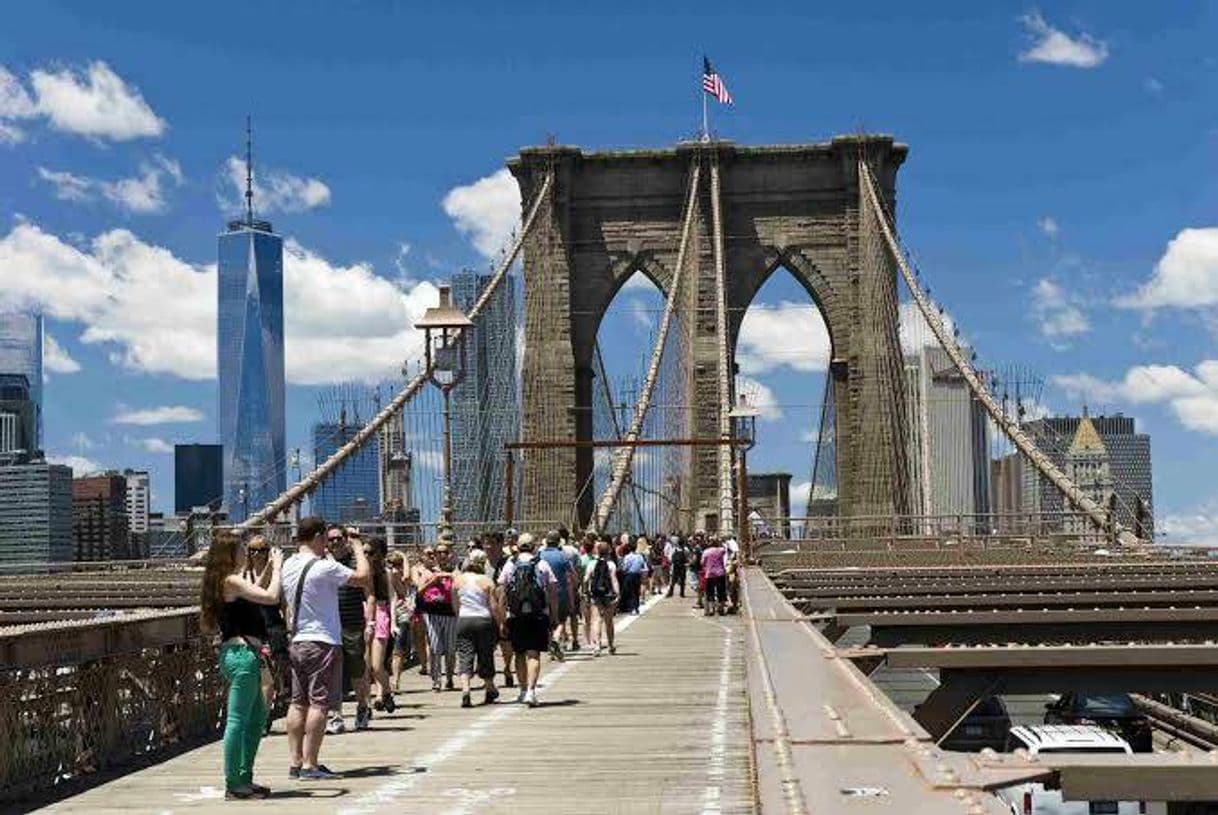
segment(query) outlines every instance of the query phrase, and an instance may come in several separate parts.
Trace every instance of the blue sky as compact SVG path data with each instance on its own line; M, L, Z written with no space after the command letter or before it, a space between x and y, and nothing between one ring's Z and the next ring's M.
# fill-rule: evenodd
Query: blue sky
M405 326L434 293L429 284L466 265L481 267L511 217L511 193L494 174L517 148L547 138L588 147L665 145L691 134L698 124L697 70L703 50L714 60L737 101L713 120L720 136L747 143L813 141L860 129L893 133L912 148L899 180L899 223L934 290L987 362L1024 362L1050 381L1044 400L1051 409L1123 409L1153 435L1158 516L1178 538L1218 531L1218 488L1209 477L1218 443L1218 184L1217 59L1218 5L1203 4L1021 3L716 4L704 3L619 3L594 12L572 4L463 4L459 9L401 3L159 4L37 3L8 10L0 47L0 303L47 306L50 334L61 348L47 386L47 448L109 466L150 467L158 508L171 502L171 460L160 443L214 438L215 410L207 322L217 233L231 210L230 159L240 154L244 116L253 112L262 197L278 230L290 239L289 279L324 294L297 298L289 326L289 444L304 444L320 386L344 369L370 379L413 342ZM811 449L794 450L807 416L793 409L767 423L753 466L787 468L804 480ZM757 377L785 405L815 403L822 384L812 356L764 365ZM761 298L770 305L807 300L789 281L776 280ZM611 367L629 369L639 354L625 351ZM635 323L622 306L619 333L629 335Z

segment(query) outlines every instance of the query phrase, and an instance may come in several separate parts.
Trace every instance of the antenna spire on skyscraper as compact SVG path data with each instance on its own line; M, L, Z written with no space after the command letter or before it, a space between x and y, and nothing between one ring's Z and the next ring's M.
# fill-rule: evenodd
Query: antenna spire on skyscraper
M247 210L247 224L253 225L253 213L252 158L252 117L247 114L246 153L246 189L245 194Z

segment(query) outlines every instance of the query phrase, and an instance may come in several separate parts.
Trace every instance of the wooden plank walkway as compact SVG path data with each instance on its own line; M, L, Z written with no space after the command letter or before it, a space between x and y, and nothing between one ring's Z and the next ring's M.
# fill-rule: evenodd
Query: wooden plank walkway
M544 660L542 707L529 711L506 692L499 705L462 711L459 692L436 695L415 671L408 677L395 715L378 713L370 731L325 738L321 760L344 778L332 783L288 781L286 741L280 721L259 752L257 780L275 790L272 800L245 803L224 802L220 744L214 743L87 791L42 810L59 813L186 815L247 809L268 813L364 815L379 813L439 813L446 815L481 813L751 813L755 811L745 679L743 629L738 618L705 618L692 610L692 599L652 602L638 618L618 618L622 630L616 656L593 659L587 650L559 664Z

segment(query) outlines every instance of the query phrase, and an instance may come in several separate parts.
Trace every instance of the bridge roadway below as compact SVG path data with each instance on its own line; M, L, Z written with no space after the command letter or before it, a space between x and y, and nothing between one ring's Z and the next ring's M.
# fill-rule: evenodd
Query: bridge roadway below
M372 815L376 813L435 813L442 815L481 813L747 813L755 811L743 653L745 630L739 617L706 618L696 611L690 598L653 601L639 617L619 617L618 654L594 659L586 648L559 665L544 657L542 706L530 711L507 690L498 705L461 710L459 692L432 693L429 681L410 670L395 714L376 713L370 731L325 737L321 761L345 777L334 783L289 781L287 744L281 719L259 749L256 779L275 791L270 801L236 804L223 800L221 743L216 742L119 778L47 807L44 811L60 813L181 815L254 809L261 813ZM348 726L354 711L348 703Z

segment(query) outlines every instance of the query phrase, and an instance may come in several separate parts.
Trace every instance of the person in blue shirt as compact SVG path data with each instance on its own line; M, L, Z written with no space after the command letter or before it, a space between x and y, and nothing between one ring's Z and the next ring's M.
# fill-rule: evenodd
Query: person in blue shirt
M622 574L622 612L638 614L640 605L640 591L643 579L650 572L650 567L645 556L640 552L646 548L646 538L640 538L622 560L621 568Z
M557 607L557 617L551 620L553 627L549 649L553 659L561 662L564 658L561 639L563 629L573 614L575 591L577 586L576 573L568 553L563 550L562 537L558 530L550 530L546 537L546 544L539 554L540 558L549 566L556 579Z

